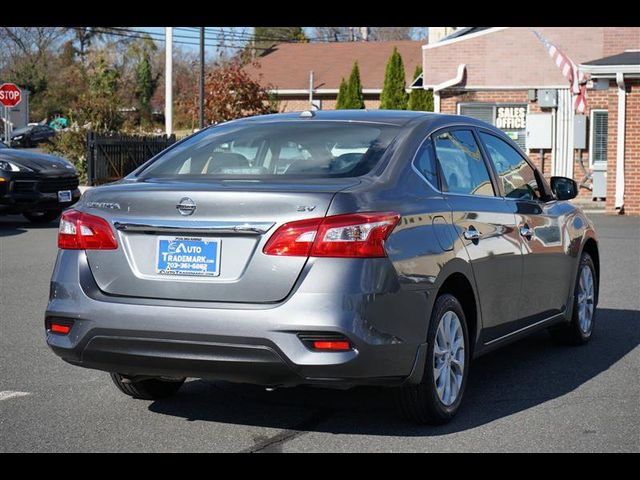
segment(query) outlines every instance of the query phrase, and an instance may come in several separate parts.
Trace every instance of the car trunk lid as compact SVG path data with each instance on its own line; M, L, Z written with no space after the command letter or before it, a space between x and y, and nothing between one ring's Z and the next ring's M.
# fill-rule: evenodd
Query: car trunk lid
M87 250L89 267L99 288L108 294L138 297L198 301L267 303L284 299L292 289L307 260L303 257L269 256L261 251L267 239L281 224L292 221L325 216L335 192L359 183L356 178L290 181L231 181L183 182L165 181L125 182L88 191L79 206L82 210L106 219L113 225L118 243L118 250ZM205 258L210 262L205 274L196 274L190 269L187 275L180 267ZM181 203L183 214L177 207Z

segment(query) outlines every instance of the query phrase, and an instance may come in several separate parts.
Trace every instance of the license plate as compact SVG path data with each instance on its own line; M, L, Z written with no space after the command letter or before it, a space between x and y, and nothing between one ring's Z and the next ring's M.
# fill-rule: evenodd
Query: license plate
M175 237L159 236L157 242L157 255L156 272L163 275L192 276L219 276L221 240L217 238Z
M60 203L65 202L70 202L72 199L71 191L70 190L66 190L64 191L58 191L58 200Z

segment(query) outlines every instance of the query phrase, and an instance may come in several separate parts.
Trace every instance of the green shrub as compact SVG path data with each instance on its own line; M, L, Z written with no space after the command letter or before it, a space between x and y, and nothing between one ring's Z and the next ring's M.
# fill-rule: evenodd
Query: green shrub
M87 148L86 140L88 130L83 128L78 127L58 132L53 138L51 143L45 144L45 150L49 153L62 157L73 163L80 175L81 184L86 184L87 180L86 152Z
M434 106L433 101L433 90L416 89L412 89L409 96L408 109L415 111L433 111ZM414 82L422 72L422 67L417 66L414 75Z

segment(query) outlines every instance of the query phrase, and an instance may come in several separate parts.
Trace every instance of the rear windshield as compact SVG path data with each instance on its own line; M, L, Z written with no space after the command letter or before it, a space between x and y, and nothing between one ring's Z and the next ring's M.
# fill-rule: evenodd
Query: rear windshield
M231 123L208 129L195 135L168 151L137 175L139 179L176 177L257 178L269 176L327 177L354 177L366 174L376 165L385 150L398 131L398 127L384 124L341 122L323 122L311 120L307 123L299 122L277 122L265 124L245 123Z

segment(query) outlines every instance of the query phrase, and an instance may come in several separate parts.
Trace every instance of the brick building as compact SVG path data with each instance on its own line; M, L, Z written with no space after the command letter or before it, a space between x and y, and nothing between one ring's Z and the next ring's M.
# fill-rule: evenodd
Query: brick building
M534 28L591 75L587 93L588 108L585 117L575 113L568 83L550 58L544 46L528 28L508 27L471 27L455 33L439 42L422 46L424 75L421 81L423 88L434 89L435 110L444 113L459 113L482 119L503 129L523 147L547 176L559 175L572 177L582 185L580 196L585 200L606 198L606 211L640 215L640 27L538 27ZM549 140L540 140L541 134Z
M317 109L334 109L340 84L342 78L348 79L355 61L358 62L366 108L374 109L379 107L387 61L396 46L403 59L407 83L411 82L415 68L422 63L421 48L423 41L385 41L383 42L356 42L288 43L276 45L272 51L257 60L258 67L249 66L246 71L272 92L280 102L280 111L299 111L309 109L310 72L313 72L313 103Z

